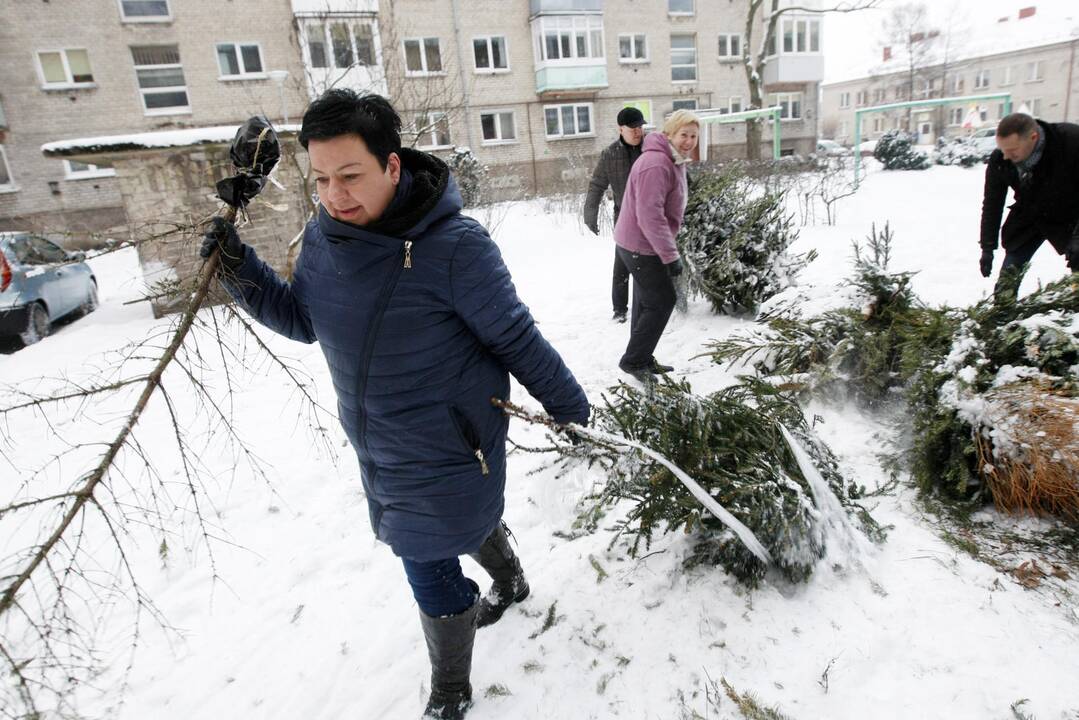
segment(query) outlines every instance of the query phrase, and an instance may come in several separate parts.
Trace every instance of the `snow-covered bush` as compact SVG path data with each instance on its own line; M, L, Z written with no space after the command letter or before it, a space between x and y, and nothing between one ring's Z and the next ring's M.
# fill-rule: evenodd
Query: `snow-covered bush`
M989 154L981 151L973 145L960 138L954 138L940 137L937 141L934 157L935 163L939 165L958 165L962 167L971 167L983 163L987 158Z
M451 171L456 181L462 197L464 207L476 207L484 204L487 199L489 169L478 160L469 148L461 147L455 147L448 164Z
M807 580L824 554L829 520L851 527L849 517L874 540L884 539L882 530L856 501L862 490L843 479L832 451L812 432L797 404L767 384L751 381L703 397L692 394L689 383L666 380L649 393L624 384L613 388L603 407L597 407L594 422L596 428L639 442L664 456L695 479L718 502L747 527L767 549L781 575L794 582ZM677 531L691 535L692 548L685 557L686 565L718 564L744 583L756 585L768 568L724 525L713 516L668 469L649 456L612 447L596 447L588 458L605 466L609 482L584 501L581 520L591 530L612 510L627 511L614 521L616 538L625 537L630 555L647 550L656 534ZM828 490L818 489L838 498L839 517L830 517L827 508L837 506L833 497L819 498L782 434L785 426L810 457ZM576 448L569 448L560 462L579 462Z
M748 179L739 167L733 166L718 171L706 170L694 176L682 228L676 240L687 267L690 290L707 298L716 312L755 311L759 304L792 284L794 276L815 257L815 252L800 256L791 256L787 250L797 237L792 218L785 209L783 192L769 189L758 182Z
M892 130L885 133L877 142L874 152L874 158L881 162L884 170L918 170L927 169L930 163L927 157L913 147L913 140L910 135L900 130Z

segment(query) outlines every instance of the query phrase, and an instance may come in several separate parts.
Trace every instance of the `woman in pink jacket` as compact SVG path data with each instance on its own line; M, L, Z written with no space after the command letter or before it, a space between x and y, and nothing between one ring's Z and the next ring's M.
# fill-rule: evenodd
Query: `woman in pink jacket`
M630 339L618 367L643 383L651 383L653 375L671 371L672 367L660 364L653 354L676 303L676 294L672 278L681 274L683 268L675 240L682 223L687 200L686 164L698 142L699 118L689 110L677 110L665 121L662 133L651 133L645 137L641 156L634 164L629 176L614 235L618 254L630 271L634 285Z

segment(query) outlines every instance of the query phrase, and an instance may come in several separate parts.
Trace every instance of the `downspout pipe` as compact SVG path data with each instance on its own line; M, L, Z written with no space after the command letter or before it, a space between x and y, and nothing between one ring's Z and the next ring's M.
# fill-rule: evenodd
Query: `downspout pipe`
M471 119L471 110L470 93L465 81L464 64L466 56L463 52L459 16L458 0L450 0L454 29L455 41L457 49L458 63L458 75L461 88L463 105L465 114L464 125L469 148L475 151L476 146L474 140Z

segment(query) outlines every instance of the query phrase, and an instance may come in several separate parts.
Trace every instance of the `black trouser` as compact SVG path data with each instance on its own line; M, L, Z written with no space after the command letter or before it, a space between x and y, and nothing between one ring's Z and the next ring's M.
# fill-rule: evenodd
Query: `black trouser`
M1005 249L1005 256L994 289L994 297L1016 298L1028 264L1040 246L1048 239L1060 254L1067 241L1067 227L1045 227L1023 214L1017 214L1012 210L1002 228L1002 243Z
M612 282L612 304L614 313L624 314L628 311L630 271L619 255L617 245L614 260Z
M676 294L672 280L659 257L652 255L643 255L618 247L617 253L633 277L633 296L630 339L619 365L623 370L635 370L648 368L652 365L654 351L665 328L676 302Z

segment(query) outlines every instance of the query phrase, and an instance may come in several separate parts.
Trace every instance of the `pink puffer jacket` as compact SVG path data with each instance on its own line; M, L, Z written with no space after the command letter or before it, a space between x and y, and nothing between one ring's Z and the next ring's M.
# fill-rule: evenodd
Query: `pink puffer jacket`
M658 255L663 263L669 263L680 257L674 240L681 226L687 200L686 169L684 164L676 164L670 144L664 133L654 132L645 137L641 156L633 165L628 180L614 236L618 245L632 252L649 255Z

